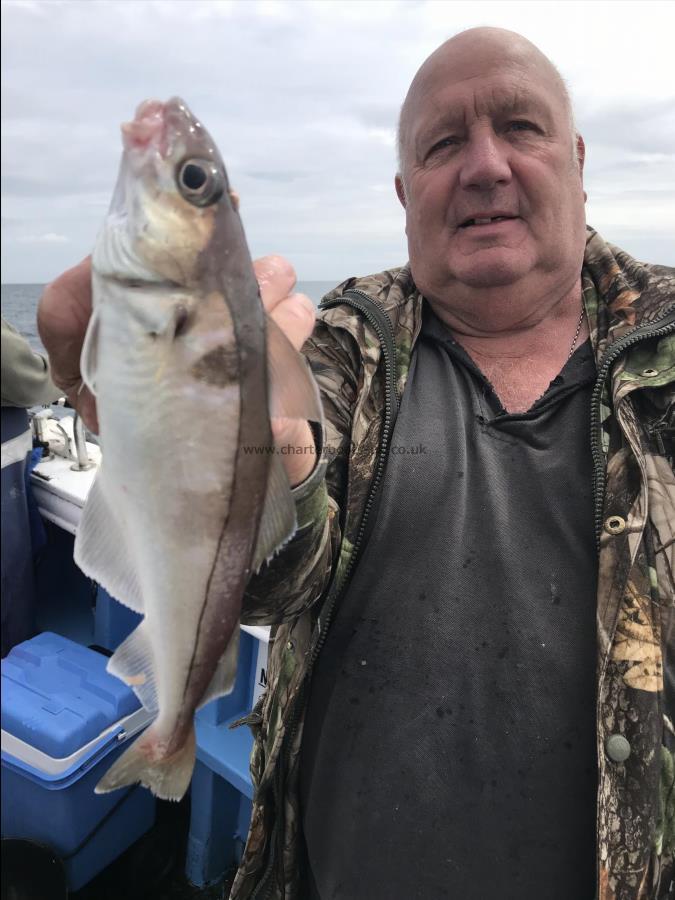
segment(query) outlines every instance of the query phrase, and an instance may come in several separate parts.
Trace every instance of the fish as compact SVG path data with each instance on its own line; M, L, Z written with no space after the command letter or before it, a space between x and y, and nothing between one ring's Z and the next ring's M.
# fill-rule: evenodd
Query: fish
M244 592L249 578L293 536L297 523L289 482L273 441L270 416L323 422L318 390L307 363L264 311L239 212L239 203L214 140L182 99L175 97L166 102L147 100L139 106L132 121L122 125L123 152L116 187L92 256L92 312L80 357L83 380L96 397L102 461L86 502L76 536L74 558L79 567L121 603L144 616L136 629L121 643L108 662L108 671L128 684L153 717L151 724L114 763L94 789L100 794L139 782L160 799L181 800L189 787L195 760L195 711L232 690L237 668L239 622Z

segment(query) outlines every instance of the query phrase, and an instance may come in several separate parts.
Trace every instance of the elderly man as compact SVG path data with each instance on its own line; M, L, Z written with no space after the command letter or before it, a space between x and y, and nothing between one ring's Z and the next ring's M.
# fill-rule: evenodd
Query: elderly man
M553 65L530 42L510 32L481 28L462 33L439 47L416 74L401 112L401 168L395 186L406 213L410 263L399 269L345 282L328 296L305 350L320 384L328 423L318 465L312 455L285 455L301 527L291 543L249 584L245 620L276 624L265 695L248 720L256 736L251 768L257 790L249 839L232 898L520 898L628 900L668 897L673 884L673 635L675 484L671 465L675 358L675 278L672 270L640 264L584 225L583 140L575 134L568 95ZM40 323L64 389L78 385L75 317L86 310L85 266L56 282L44 297ZM290 297L294 278L287 268L270 260L259 264L264 302L298 345L306 333L306 300ZM276 422L277 440L306 446L309 426Z

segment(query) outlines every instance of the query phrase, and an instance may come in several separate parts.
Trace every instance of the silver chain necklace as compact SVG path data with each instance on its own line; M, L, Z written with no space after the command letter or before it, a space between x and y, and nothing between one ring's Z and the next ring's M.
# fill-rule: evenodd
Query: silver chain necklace
M581 329L584 318L585 312L585 308L582 302L582 308L573 340L568 356L568 360L572 356L575 349L576 345Z

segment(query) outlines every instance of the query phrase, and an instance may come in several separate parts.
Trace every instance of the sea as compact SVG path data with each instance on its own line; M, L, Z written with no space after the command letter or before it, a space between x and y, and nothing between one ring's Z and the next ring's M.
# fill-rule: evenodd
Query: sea
M44 288L45 284L1 284L1 316L25 336L32 348L40 352L45 352L37 333L36 320L36 314L38 302ZM336 281L298 281L296 290L309 296L317 306L323 296L340 282Z

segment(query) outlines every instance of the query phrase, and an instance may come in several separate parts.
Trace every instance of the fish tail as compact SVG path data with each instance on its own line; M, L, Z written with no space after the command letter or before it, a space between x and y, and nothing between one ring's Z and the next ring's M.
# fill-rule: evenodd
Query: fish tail
M196 756L196 740L194 727L191 727L186 740L182 747L171 755L164 758L153 758L153 744L147 732L134 742L116 761L96 786L95 793L100 794L109 792L137 782L150 790L158 799L180 801L185 794L190 784Z

